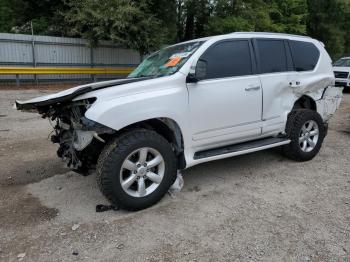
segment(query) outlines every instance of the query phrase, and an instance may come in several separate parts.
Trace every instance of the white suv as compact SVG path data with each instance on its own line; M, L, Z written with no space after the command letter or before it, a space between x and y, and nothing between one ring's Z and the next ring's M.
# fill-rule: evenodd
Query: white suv
M307 37L267 33L234 33L189 41L164 48L148 57L125 79L84 85L54 94L25 101L16 101L17 110L34 110L56 122L52 142L59 144L58 155L67 161L69 167L84 174L91 170L96 170L98 184L103 194L114 204L128 210L138 210L151 206L161 199L176 179L176 171L205 162L249 153L282 145L285 155L297 161L311 160L319 151L327 131L327 122L339 106L343 90L334 86L335 81L330 58L321 42Z
M336 79L336 86L341 86L345 88L346 89L350 89L350 57L344 57L334 63L334 69L333 67L335 77Z

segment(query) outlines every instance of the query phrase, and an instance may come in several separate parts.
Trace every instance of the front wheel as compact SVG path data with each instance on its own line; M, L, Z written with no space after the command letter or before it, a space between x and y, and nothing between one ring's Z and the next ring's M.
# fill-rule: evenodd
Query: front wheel
M326 130L322 119L320 115L316 112L311 110L304 109L302 110L296 110L290 113L288 118L286 130L287 135L291 142L290 144L284 146L283 149L285 155L290 158L297 161L307 161L313 159L318 153L322 145L325 135Z
M97 170L97 181L101 191L111 203L127 210L138 210L146 208L154 204L160 200L174 182L176 178L176 158L171 146L167 140L154 131L146 130L134 130L114 139L103 151L98 161Z

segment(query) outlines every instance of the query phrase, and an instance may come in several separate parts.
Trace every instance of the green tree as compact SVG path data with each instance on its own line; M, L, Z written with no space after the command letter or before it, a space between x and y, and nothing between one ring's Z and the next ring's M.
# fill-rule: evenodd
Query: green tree
M309 13L307 23L307 31L309 35L325 43L326 47L334 60L340 57L345 53L350 51L349 47L350 41L350 25L349 21L350 13L350 4L348 0L309 0L307 1Z
M305 34L306 30L306 0L281 0L277 1L269 0L230 0L216 0L214 3L214 11L207 27L208 34L228 33L238 31L266 31L292 33Z
M345 54L350 54L350 0L0 0L0 32L30 33L30 23L33 23L35 34L44 34L48 35L82 37L90 39L94 45L100 40L111 40L137 50L143 55L163 45L204 36L221 34L239 31L267 31L309 35L324 42L332 57L337 58Z
M21 0L0 0L0 32L11 32L12 28L16 26L18 21L18 16L22 17L24 14L25 7L24 9L25 3Z
M277 26L279 32L289 33L294 34L305 35L306 33L307 4L306 0L280 0L276 1L271 5L272 7L269 13L270 18L271 18L273 23Z
M70 0L66 2L69 7L68 11L65 15L67 21L74 32L81 35L86 38L91 40L93 44L97 44L98 40L105 39L110 39L115 42L122 44L126 47L138 50L141 56L157 48L167 41L166 37L168 32L162 25L161 21L154 16L150 11L149 7L144 0L135 1L123 0Z
M153 14L160 24L162 28L166 29L164 33L166 38L165 39L165 44L174 43L177 39L177 0L147 0L146 3L149 13Z
M62 0L0 0L0 31L3 32L26 33L31 34L31 27L30 23L32 22L36 34L55 35L65 35L63 20L63 17L59 15L58 9L59 10L65 9Z

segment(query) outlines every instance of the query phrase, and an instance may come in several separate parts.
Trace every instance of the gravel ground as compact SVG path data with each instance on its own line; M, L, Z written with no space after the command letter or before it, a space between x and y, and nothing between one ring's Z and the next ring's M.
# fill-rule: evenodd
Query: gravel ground
M167 196L156 206L139 212L111 211L96 214L95 205L107 203L96 187L94 175L85 178L69 171L56 156L56 146L49 143L50 124L36 114L18 112L12 109L13 100L34 97L51 91L23 90L2 90L0 94L0 261L114 261L350 261L350 95L346 93L340 109L331 122L329 132L319 155L312 161L305 163L297 163L284 158L277 149L260 152L204 164L183 172L185 185L182 191L173 196Z

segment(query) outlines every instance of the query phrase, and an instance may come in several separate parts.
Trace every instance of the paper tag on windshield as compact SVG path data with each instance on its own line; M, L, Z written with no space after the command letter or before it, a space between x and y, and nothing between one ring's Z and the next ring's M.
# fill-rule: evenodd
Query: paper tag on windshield
M172 55L169 59L172 59L176 57L186 58L187 57L192 53L190 52L184 52L180 53L176 53Z
M172 67L176 66L181 60L183 58L178 56L176 57L170 58L170 60L163 66L168 67Z

